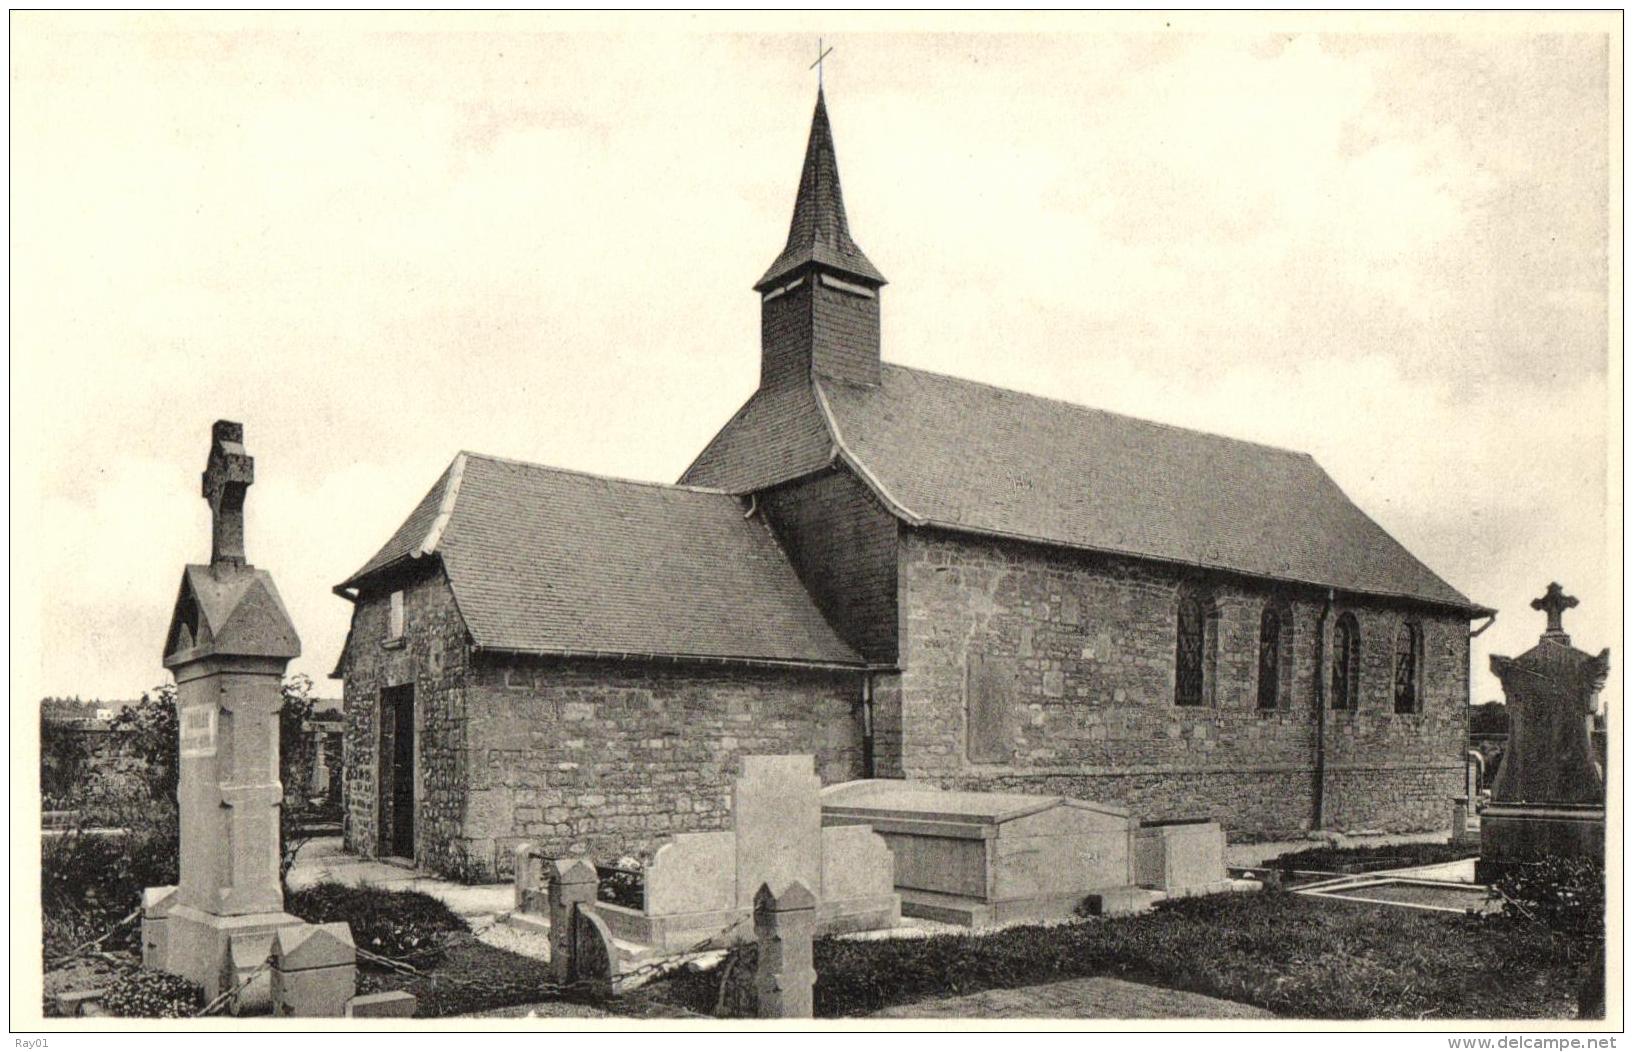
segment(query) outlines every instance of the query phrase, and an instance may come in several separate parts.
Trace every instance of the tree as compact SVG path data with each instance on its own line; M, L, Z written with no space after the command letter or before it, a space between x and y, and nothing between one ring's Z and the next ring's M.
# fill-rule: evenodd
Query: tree
M129 750L143 765L143 776L150 798L175 802L179 780L179 732L176 703L176 686L168 682L144 692L140 701L119 711L109 722L114 733L128 734Z

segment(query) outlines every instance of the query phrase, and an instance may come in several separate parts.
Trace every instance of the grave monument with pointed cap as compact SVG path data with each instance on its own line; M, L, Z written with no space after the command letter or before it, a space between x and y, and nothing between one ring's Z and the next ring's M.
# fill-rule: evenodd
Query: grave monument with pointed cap
M292 939L306 923L285 912L280 877L279 713L282 678L289 661L300 654L300 641L269 574L246 561L243 513L246 491L253 481L253 460L244 449L242 424L216 421L202 487L213 518L211 562L185 568L164 648L163 663L176 679L179 735L180 886L150 889L144 899L144 962L201 983L208 999L247 982L234 998L235 1011L267 1007L271 994L270 969L264 968L280 930Z
M1510 723L1508 747L1492 788L1491 803L1481 817L1480 881L1492 879L1506 867L1551 855L1604 857L1604 775L1593 749L1591 731L1595 700L1609 670L1609 648L1595 655L1574 648L1562 624L1563 613L1579 604L1555 582L1531 606L1547 615L1546 629L1536 645L1518 657L1492 656L1490 667L1502 682Z

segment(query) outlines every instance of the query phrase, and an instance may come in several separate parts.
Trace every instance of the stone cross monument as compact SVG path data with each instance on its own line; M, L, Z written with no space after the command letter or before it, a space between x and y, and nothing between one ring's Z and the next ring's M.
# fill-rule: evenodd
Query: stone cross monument
M1555 582L1530 606L1546 614L1546 629L1535 646L1516 658L1492 656L1491 671L1501 679L1509 715L1509 743L1492 789L1491 804L1482 816L1480 880L1495 877L1504 866L1552 855L1603 857L1605 778L1594 751L1591 732L1595 700L1609 670L1609 648L1595 655L1574 648L1562 624L1563 613L1579 604Z
M243 507L255 464L244 448L240 423L216 421L202 488L213 517L211 562L185 567L162 658L176 679L179 735L180 886L149 889L143 900L144 962L201 983L208 999L234 988L261 969L235 998L237 1010L266 1007L271 991L271 970L263 968L281 931L288 942L305 923L284 912L280 876L279 713L282 679L289 661L300 654L299 639L269 574L250 565L245 558Z

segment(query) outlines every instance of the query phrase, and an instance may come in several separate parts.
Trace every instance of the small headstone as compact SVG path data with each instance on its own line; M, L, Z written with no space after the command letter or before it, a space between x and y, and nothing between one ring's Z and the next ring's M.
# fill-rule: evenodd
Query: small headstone
M390 991L382 993L354 996L347 1001L344 1014L348 1017L365 1018L411 1018L417 1009L417 997L406 991Z
M758 944L756 983L759 1018L811 1018L814 1013L814 986L816 979L812 954L812 942L815 928L816 898L804 884L795 882L776 895L768 885L762 885L754 899L754 923Z

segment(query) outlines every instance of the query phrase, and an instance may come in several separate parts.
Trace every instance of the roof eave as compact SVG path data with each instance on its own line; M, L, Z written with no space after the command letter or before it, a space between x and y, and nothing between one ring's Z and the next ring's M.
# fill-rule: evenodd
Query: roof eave
M876 290L889 282L864 256L859 266L848 266L820 259L807 251L792 259L779 258L753 287L754 291L763 294L776 284L806 269L823 269L863 283Z
M1289 576L1277 576L1219 564L1152 555L1147 553L1101 546L1080 545L1044 537L1003 531L967 524L927 518L915 521L897 514L910 525L1033 544L1060 549L1088 552L1230 574L1320 589L1331 589L1343 593L1371 598L1413 602L1464 613L1471 619L1494 616L1498 611L1465 600L1459 601L1405 593L1374 591Z
M874 668L858 655L853 659L815 659L681 653L660 653L636 651L528 647L475 644L472 653L499 654L534 657L586 660L626 660L761 667L796 668L833 671L866 672Z

